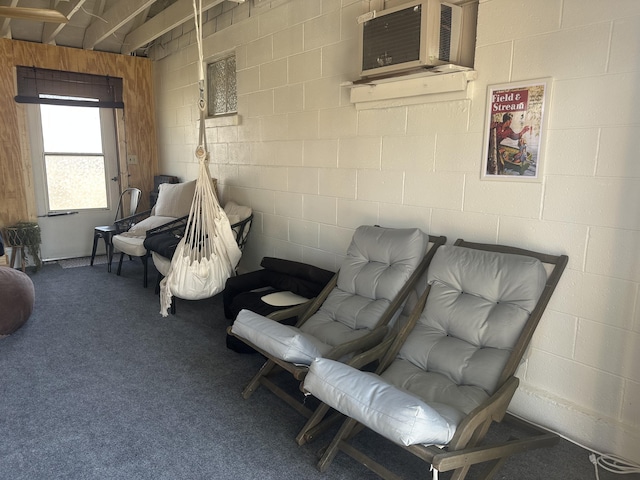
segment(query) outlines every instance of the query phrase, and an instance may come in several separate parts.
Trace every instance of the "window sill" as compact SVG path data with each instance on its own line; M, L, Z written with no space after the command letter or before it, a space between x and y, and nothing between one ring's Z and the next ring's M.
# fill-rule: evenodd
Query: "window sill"
M233 115L229 115L214 117L209 117L205 119L205 127L208 128L230 126L235 126L240 125L240 115L236 114L231 114Z
M467 98L467 87L469 82L477 79L477 72L468 68L449 65L417 73L389 78L375 79L360 83L350 82L342 85L351 89L350 99L357 109L387 108L391 106L405 105L435 101L442 101Z

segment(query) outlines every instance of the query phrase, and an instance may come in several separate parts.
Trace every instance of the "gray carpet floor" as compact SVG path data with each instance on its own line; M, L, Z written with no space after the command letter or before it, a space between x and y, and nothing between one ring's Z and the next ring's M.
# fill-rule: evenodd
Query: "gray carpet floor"
M177 301L177 314L164 319L159 314L159 301L153 290L155 271L150 271L150 288L142 288L142 267L138 262L125 261L122 276L107 272L105 264L67 269L51 263L37 273L29 272L36 289L36 307L30 319L19 331L0 341L0 478L13 480L68 479L362 479L378 478L344 454L339 454L328 471L321 475L315 468L318 449L332 438L329 432L310 445L298 447L293 438L305 420L267 390L261 388L248 400L241 399L241 389L262 363L260 355L241 355L225 348L225 321L220 296L200 301ZM586 451L564 440L557 446L512 457L495 478L584 480L596 477ZM358 442L405 478L432 478L428 471L415 457L366 431ZM510 436L511 430L501 425L491 431L493 437ZM600 472L601 480L615 478L610 473Z
M63 268L75 268L85 266L89 266L91 262L91 257L82 257L59 260L56 262ZM107 263L108 259L107 255L98 255L94 257L94 265L102 265ZM118 258L116 255L116 262L113 262L117 269L117 262Z

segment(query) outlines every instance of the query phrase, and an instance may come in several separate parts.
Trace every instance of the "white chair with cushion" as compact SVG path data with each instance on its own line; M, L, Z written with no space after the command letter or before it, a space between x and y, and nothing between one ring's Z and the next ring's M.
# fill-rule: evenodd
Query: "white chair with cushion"
M117 275L121 275L122 264L124 255L141 258L144 269L143 285L146 289L148 283L147 279L148 261L149 253L143 244L147 235L186 221L191 207L195 190L195 181L183 183L173 184L166 183L159 186L159 192L157 202L153 209L123 219L116 222L117 233L112 239L114 249L121 252L117 271Z
M541 430L529 438L512 440L496 445L481 444L492 422L502 420L518 384L515 373L534 331L567 263L567 256L554 256L508 247L470 243L459 240L455 246L443 246L438 249L427 271L428 286L405 328L389 346L364 354L347 365L326 359L315 359L303 384L303 390L348 417L325 452L317 468L325 470L340 449L384 478L396 478L390 471L355 448L351 441L360 423L429 463L438 471L453 471L452 479L463 479L473 463L486 463L485 475L477 478L490 478L510 454L553 444L558 437ZM357 369L376 360L381 361L374 375Z
M302 380L311 362L318 357L340 360L377 344L386 336L390 327L397 318L415 283L424 272L435 249L447 239L443 237L430 237L418 229L396 229L371 226L357 227L340 270L312 303L293 315L291 310L278 311L270 318L242 309L228 332L267 357L267 361L243 391L243 397L248 398L261 383L307 417L311 415L311 411L273 382L269 376L278 371L276 365L289 372L296 380ZM281 324L273 318L287 319L297 315L298 320L295 326ZM430 249L429 242L436 243Z

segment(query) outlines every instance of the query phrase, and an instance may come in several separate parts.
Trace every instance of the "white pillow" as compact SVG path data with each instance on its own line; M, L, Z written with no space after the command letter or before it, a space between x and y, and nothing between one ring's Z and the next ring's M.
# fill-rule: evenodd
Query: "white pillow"
M233 225L239 222L240 222L240 217L237 215L227 215L228 220L230 225Z
M164 183L159 185L159 192L157 202L155 206L155 215L169 217L179 218L189 214L195 191L196 180L188 182L175 184Z
M309 365L314 359L327 353L331 347L291 326L285 325L257 314L248 310L241 310L238 315L232 327L232 333L247 340L257 347L282 360L296 364Z
M165 224L176 219L173 217L159 216L155 215L147 218L139 222L131 227L127 232L123 232L122 235L132 237L142 237L146 235L147 230L155 228Z
M418 444L434 445L446 445L454 435L457 426L464 415L456 409L443 404L431 405L424 402L417 396L396 387L371 373L363 372L342 363L322 358L313 361L304 381L304 390L328 405L398 444L406 446Z
M250 216L252 212L251 208L247 206L241 206L231 200L225 204L224 210L226 214L229 219L231 225L232 225L240 221L244 220Z

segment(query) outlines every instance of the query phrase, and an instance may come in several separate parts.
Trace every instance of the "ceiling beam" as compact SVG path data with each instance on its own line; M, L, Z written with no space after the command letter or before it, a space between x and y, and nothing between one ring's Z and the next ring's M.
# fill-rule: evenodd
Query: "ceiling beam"
M95 2L93 14L97 16L102 16L103 12L104 14L106 0L99 0Z
M99 43L112 34L149 6L153 4L157 0L120 0L114 5L106 11L105 11L100 19L95 19L86 30L83 45L84 49L91 50Z
M47 44L52 43L59 32L63 29L66 24L56 24L46 23L43 28L42 43ZM70 19L74 14L78 12L86 1L87 0L76 0L75 2L71 1L67 2L59 3L59 11Z
M129 54L142 47L178 26L194 17L193 4L193 0L179 0L174 3L142 25L129 33L124 40L121 54ZM206 11L221 3L225 0L202 0L202 12ZM244 3L245 0L230 0L236 3Z
M144 24L148 16L151 9L151 6L149 6L136 16L134 20L131 24L131 30L135 29Z
M0 38L11 38L11 32L10 25L11 19L9 18L4 18L0 25ZM8 6L13 7L17 6L18 2L18 0L12 0Z
M0 6L0 17L4 17L18 19L23 19L40 22L46 22L65 23L69 20L57 10L45 8L19 7Z

